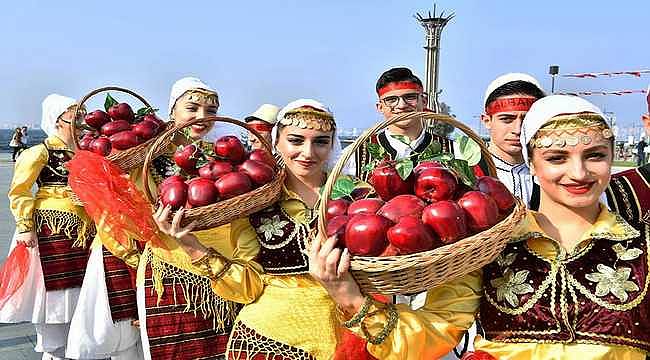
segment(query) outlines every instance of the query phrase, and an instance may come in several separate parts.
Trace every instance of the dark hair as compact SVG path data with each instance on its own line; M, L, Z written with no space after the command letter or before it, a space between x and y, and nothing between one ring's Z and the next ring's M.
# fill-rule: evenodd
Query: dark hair
M418 77L414 75L410 69L403 67L399 67L397 68L392 68L382 73L378 80L376 84L376 92L379 93L379 90L388 84L394 82L406 81L416 83L421 87L423 86L421 81Z
M495 100L500 97L521 94L531 96L538 100L539 99L545 97L546 95L542 90L535 85L531 83L526 81L516 80L507 83L495 89L487 98L485 105L486 109L489 104Z

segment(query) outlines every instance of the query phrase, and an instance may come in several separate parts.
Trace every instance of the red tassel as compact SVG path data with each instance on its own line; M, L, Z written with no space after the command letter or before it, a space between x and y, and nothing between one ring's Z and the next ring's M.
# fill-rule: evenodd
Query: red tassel
M8 256L0 271L0 308L4 307L5 303L21 288L25 281L30 267L30 258L29 251L24 243L18 243Z
M498 360L498 359L488 353L483 351L477 350L478 351L471 352L467 352L462 356L461 360Z
M83 150L77 152L73 159L67 162L66 166L69 170L68 182L74 192L84 204L85 210L94 221L99 222L103 217L104 223L111 227L111 236L126 248L130 247L129 233L135 236L136 240L145 243L151 240L155 246L166 248L157 235L158 229L152 218L152 206L127 175L123 173L119 167L97 154Z

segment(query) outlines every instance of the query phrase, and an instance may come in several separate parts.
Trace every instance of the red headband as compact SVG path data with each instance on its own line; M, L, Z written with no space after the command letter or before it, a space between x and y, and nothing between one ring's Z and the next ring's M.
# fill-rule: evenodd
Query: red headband
M503 98L497 99L492 102L487 106L486 111L486 115L493 115L497 113L503 112L516 111L528 111L532 105L537 99L530 97L523 97L521 98Z
M391 82L380 88L377 92L380 97L386 93L395 90L400 90L409 89L422 91L422 87L418 84L414 82L410 81L399 81L397 82Z
M259 132L269 132L272 130L273 126L272 124L264 123L249 123L248 125L255 130Z

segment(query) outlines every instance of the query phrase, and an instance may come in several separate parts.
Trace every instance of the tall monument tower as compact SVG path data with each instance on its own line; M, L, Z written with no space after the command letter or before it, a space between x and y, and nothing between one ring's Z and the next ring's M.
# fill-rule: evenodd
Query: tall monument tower
M429 108L435 112L439 112L440 110L438 99L439 92L438 87L440 44L442 32L445 25L454 17L454 13L445 16L444 11L437 15L435 2L432 14L429 10L427 18L417 12L414 16L422 27L424 28L426 45L424 47L426 51L425 74L425 90L428 96L429 102Z

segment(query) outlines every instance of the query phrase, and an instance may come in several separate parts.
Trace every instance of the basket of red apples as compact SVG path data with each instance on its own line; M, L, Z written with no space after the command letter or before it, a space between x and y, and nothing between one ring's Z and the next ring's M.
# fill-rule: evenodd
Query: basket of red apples
M428 112L414 112L393 117L365 131L342 155L323 189L319 211L319 230L328 236L337 236L337 247L347 248L352 256L351 271L361 288L368 293L395 294L412 294L421 292L479 269L494 260L505 246L512 231L525 214L525 208L496 177L496 170L490 154L481 138L470 129L450 116ZM434 142L417 156L392 160L379 145L372 144L371 139L374 134L393 123L414 118L438 121L452 125L466 134L456 138L461 154L455 155L443 152L439 144ZM349 157L365 142L372 160L366 166L364 180L339 175ZM476 176L467 158L472 157L485 158L490 176Z
M186 210L181 225L185 226L191 222L195 222L194 230L202 230L216 227L264 209L279 199L285 176L284 167L272 156L271 145L253 128L241 121L221 116L209 116L169 129L154 142L145 159L143 167L143 176L145 187L145 192L152 204L157 200L164 206L170 205L174 211L184 206ZM173 155L173 159L178 169L178 173L163 180L158 186L156 197L149 181L149 169L151 162L164 144L162 139L172 137L174 133L179 132L187 127L207 122L222 122L234 124L246 129L259 138L266 150L258 149L248 152L237 136L224 136L218 139L208 148L195 143L179 146Z
M112 162L125 171L141 166L144 162L144 158L155 138L166 130L168 125L155 115L155 111L143 97L128 89L111 86L93 90L82 98L79 103L78 112L82 109L84 104L95 95L106 92L104 104L104 110L96 109L86 114L80 124L73 124L73 132L77 148L94 152L106 157ZM128 103L117 101L110 95L109 91L126 93L141 101L144 106L135 111ZM164 139L168 145L170 139Z

